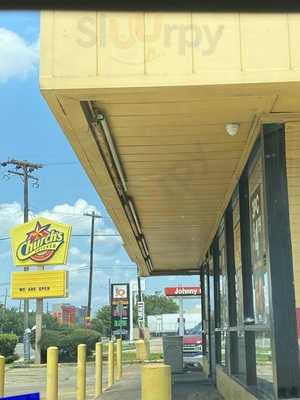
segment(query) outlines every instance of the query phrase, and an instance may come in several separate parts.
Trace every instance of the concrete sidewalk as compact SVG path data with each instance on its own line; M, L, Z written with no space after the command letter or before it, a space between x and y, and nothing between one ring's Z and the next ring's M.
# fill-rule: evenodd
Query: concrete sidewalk
M176 382L173 383L172 394L172 400L221 400L222 398L218 393L214 387L199 371L192 376L189 374L182 374L181 377L176 377ZM140 383L141 365L131 365L123 367L124 374L121 380L109 389L108 388L98 400L141 400L140 393ZM161 400L159 399L152 399L155 400Z
M105 400L140 400L140 372L141 364L135 364L133 365L123 365L123 376L121 380L116 383L110 388L105 391L98 399Z

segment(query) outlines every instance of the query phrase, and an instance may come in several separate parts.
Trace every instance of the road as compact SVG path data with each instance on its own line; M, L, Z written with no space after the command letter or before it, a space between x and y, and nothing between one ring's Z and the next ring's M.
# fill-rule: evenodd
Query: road
M35 392L40 392L42 400L45 400L46 391L45 393L46 385L46 368L42 367L12 368L8 367L6 371L5 395L16 395ZM59 366L59 398L66 400L74 400L76 397L76 366L65 364ZM87 363L87 400L95 399L94 392L94 384L95 380L94 375L95 371L93 363ZM103 374L104 388L107 384L107 363L105 363Z

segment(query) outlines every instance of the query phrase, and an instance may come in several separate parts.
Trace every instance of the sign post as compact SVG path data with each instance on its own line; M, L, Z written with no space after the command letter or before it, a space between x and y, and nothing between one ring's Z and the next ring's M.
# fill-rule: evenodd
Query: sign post
M52 271L52 273L44 270L44 266L49 265L60 265L65 264L67 259L71 232L71 226L52 221L43 217L39 217L16 227L11 230L11 234L12 252L15 265L22 267L36 266L42 269L39 271L29 271L12 273L12 298L19 299L25 299L36 298L36 319L35 342L35 363L39 364L41 360L40 340L42 335L43 298L48 297L66 297L67 293L67 275L65 271ZM24 343L29 340L28 331L24 332ZM24 355L26 359L29 357L27 353Z
M37 364L41 364L41 349L40 342L42 335L43 312L43 298L37 298L36 301L36 320L35 341L35 363ZM44 266L40 269L44 270Z
M137 301L138 317L138 323L140 328L144 329L145 317L145 310L144 303L143 301L139 301L138 303Z

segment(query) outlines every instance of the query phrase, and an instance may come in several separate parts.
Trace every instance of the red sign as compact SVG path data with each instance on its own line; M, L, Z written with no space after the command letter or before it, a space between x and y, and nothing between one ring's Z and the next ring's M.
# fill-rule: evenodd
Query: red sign
M194 287L190 287L184 286L182 287L171 287L165 288L165 295L168 296L200 296L201 294L201 288L196 286Z

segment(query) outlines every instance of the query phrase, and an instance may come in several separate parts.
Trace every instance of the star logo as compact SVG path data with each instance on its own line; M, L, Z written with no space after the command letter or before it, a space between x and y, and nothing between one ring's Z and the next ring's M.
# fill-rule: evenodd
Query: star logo
M47 236L50 234L49 229L49 228L51 224L47 224L43 226L39 223L41 222L37 222L37 223L34 230L30 232L27 233L27 240L31 242L32 244L32 242Z

